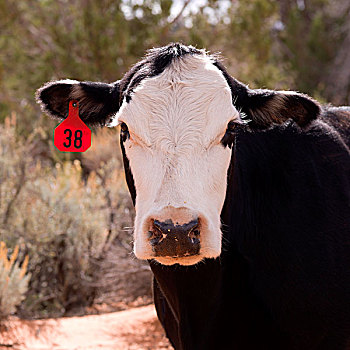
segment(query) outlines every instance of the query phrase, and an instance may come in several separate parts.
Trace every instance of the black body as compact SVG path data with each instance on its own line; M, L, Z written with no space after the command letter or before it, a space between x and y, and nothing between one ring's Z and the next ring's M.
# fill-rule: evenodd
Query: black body
M333 128L334 108L306 130L299 129L292 121L265 131L251 131L237 130L228 177L228 186L226 200L221 216L223 224L223 245L220 259L210 260L192 267L171 266L167 267L151 262L154 279L154 294L157 313L175 349L245 349L286 350L290 349L345 350L350 348L350 160L349 147ZM350 111L340 110L338 115L343 114L344 127L342 132L350 134Z
M221 144L232 149L226 197L221 216L223 236L222 251L220 258L206 260L194 266L166 266L150 261L154 277L154 299L158 316L173 346L179 350L350 350L350 108L323 107L306 95L265 90L253 90L231 77L213 56L212 61L222 72L232 91L232 102L248 122L245 126L229 125ZM119 108L122 102L132 103L133 90L143 79L158 75L175 59L188 55L204 54L201 50L178 44L171 44L165 47L153 50L118 82L111 84L51 82L38 90L37 98L44 111L55 118L64 118L69 100L78 99L84 121L91 124L105 124ZM125 124L122 128L121 142L126 178L132 199L135 204L136 189L123 144L128 137L128 130ZM165 250L173 249L168 245Z
M321 107L304 100L304 94L290 102L278 116L282 123L278 125L275 120L259 119L253 109L264 110L264 103L276 95L266 90L249 91L245 86L229 76L221 64L217 63L231 87L234 105L250 120L248 128L240 126L227 132L222 142L224 146L233 148L228 177L227 195L221 216L223 231L222 255L217 260L209 259L194 266L166 266L150 261L154 277L154 300L158 316L174 348L186 350L224 349L241 350L350 350L350 108ZM123 151L127 181L134 201L136 194L128 161ZM297 107L301 103L301 114Z

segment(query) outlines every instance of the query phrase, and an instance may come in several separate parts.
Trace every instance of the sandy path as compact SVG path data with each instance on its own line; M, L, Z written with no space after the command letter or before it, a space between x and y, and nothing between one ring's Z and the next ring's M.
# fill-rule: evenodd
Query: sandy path
M172 349L166 339L162 328L157 319L153 305L123 311L100 315L92 315L81 317L74 317L55 319L28 321L13 319L11 322L11 328L13 335L12 343L4 334L0 335L0 343L5 344L13 344L11 348L0 346L0 349L33 350L117 350L164 350Z

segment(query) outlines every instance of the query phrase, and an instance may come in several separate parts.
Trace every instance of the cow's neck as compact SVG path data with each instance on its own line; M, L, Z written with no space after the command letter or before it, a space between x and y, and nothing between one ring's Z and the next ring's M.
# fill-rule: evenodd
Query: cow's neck
M171 320L176 327L171 330L167 329L168 335L177 349L182 349L181 339L186 339L186 343L199 344L201 336L199 333L205 334L206 330L211 333L215 326L215 321L219 313L220 303L222 296L222 267L219 260L208 260L203 264L188 267L182 266L164 266L157 263L151 262L151 267L154 274L155 281L154 288L154 295L158 316L162 323Z
M149 263L154 274L154 298L158 316L174 346L178 349L251 348L259 348L261 341L268 345L270 349L280 349L281 336L250 288L248 265L233 243L233 233L231 229L232 209L232 201L235 197L234 168L234 155L228 173L228 181L227 194L221 215L221 220L223 224L223 236L222 253L219 259L207 259L194 266L166 266L153 262ZM268 338L273 339L273 345ZM216 342L220 338L220 345Z
M220 324L218 319L222 313L222 304L225 299L225 295L230 292L225 285L225 274L230 273L232 278L232 270L236 269L237 274L242 265L238 262L226 264L223 260L230 259L229 255L232 257L231 251L230 254L223 253L221 257L217 259L207 259L200 263L194 266L182 266L178 265L168 266L161 265L152 261L150 265L155 277L154 288L155 303L160 320L172 318L173 322L177 324L177 329L173 331L181 338L191 338L194 344L198 344L200 338L204 338L202 334L207 334L215 329L216 325ZM226 199L221 218L224 227L228 227L229 210L230 200ZM232 190L232 185L233 167L230 166L228 173L228 198L230 197ZM225 267L230 266L230 272L225 271ZM224 235L230 233L224 231ZM182 348L179 345L175 348Z

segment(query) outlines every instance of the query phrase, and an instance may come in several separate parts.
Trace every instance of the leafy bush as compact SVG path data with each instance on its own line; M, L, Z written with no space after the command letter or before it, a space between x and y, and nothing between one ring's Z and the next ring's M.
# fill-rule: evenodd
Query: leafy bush
M28 262L28 254L25 258L21 268L17 260L19 249L17 245L9 258L8 257L8 251L5 242L0 242L0 321L15 312L16 308L22 301L25 297L28 287L28 283L31 275L26 273Z
M101 302L101 296L115 294L121 290L132 299L138 297L140 292L150 294L150 269L137 260L130 258L132 237L130 233L134 212L125 183L118 143L118 137L115 132L101 131L95 133L92 148L81 156L81 160L58 160L66 155L53 150L48 157L42 158L40 148L41 129L35 129L32 135L25 139L16 135L16 122L13 117L7 119L5 125L0 125L0 239L5 240L9 247L20 246L22 254L29 254L31 258L29 268L31 276L26 299L19 310L20 314L27 317L37 316L41 317L54 316L82 311L83 307L90 305L98 298ZM129 284L128 271L137 280L135 284ZM112 256L114 262L106 262ZM53 164L46 159L56 160ZM109 284L111 275L114 281ZM123 266L123 271L116 267Z

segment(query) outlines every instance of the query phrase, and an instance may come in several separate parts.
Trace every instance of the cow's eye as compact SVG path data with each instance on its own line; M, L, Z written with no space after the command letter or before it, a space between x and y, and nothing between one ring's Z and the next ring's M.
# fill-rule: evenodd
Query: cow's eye
M128 132L128 128L126 124L123 122L122 122L120 126L121 126L121 131L125 133Z
M234 131L236 127L236 123L234 121L230 121L227 126L227 131L231 132L235 132Z
M120 125L121 129L121 139L124 143L128 138L129 140L130 136L129 131L127 126L123 121Z
M225 147L227 146L230 148L232 148L234 141L235 134L235 130L237 126L237 125L233 120L228 123L227 128L225 134L221 140L221 144Z

